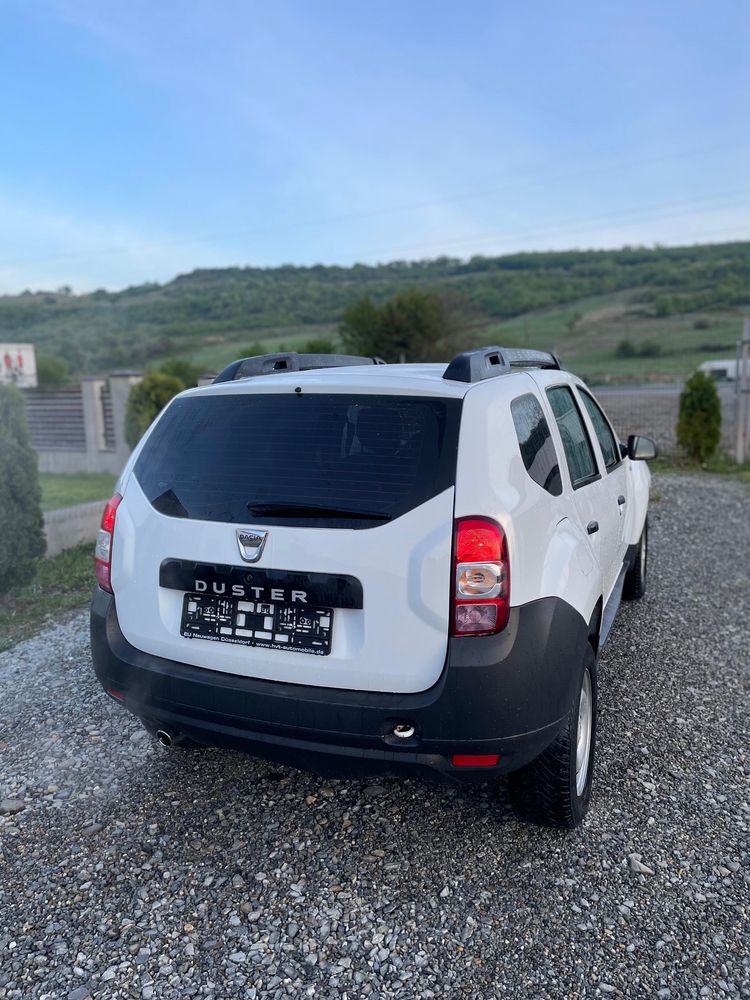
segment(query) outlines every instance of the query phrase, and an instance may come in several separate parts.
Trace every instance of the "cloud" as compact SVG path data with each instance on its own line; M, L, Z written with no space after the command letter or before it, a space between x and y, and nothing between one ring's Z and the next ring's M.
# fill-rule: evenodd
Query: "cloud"
M167 280L180 271L192 270L198 256L204 266L220 266L229 262L227 254L207 240L190 241L156 229L140 230L131 223L118 219L88 219L0 190L0 293L16 293L23 289L51 289L67 283L77 291L85 291L100 287L119 288L148 281Z

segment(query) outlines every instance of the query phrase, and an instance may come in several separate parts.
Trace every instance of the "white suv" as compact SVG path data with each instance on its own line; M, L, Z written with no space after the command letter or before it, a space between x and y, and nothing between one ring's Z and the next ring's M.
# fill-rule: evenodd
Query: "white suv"
M322 773L432 773L448 779L485 780L508 773L511 799L522 816L568 828L582 821L590 798L597 709L596 662L622 596L639 598L645 589L649 471L642 460L655 456L654 442L636 436L621 446L593 395L550 354L492 347L468 352L445 364L382 365L376 359L287 354L237 360L206 387L183 392L166 407L135 450L105 511L97 545L91 628L95 671L108 694L122 703L164 744L228 746Z

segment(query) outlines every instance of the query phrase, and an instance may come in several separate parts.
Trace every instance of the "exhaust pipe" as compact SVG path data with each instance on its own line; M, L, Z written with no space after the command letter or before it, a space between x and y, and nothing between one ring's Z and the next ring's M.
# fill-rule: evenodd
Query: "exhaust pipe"
M178 740L178 737L172 731L165 729L156 729L156 738L160 745L166 748L172 748Z
M415 735L415 729L414 725L408 722L398 722L393 728L393 734L396 738L403 739L409 739Z

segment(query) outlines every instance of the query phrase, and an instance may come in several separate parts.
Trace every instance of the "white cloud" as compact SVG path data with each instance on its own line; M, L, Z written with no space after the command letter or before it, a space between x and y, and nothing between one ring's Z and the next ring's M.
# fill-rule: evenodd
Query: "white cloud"
M229 262L226 254L206 240L189 242L172 234L156 230L142 231L131 223L116 219L88 219L0 191L0 293L16 293L26 288L34 290L55 288L65 284L70 285L77 291L88 291L98 287L119 288L148 281L166 281L181 271L192 270L199 259L202 266L220 266Z

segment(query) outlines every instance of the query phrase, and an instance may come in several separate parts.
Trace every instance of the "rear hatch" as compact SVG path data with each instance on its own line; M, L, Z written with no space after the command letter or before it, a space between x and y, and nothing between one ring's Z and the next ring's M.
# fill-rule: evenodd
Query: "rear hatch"
M209 669L277 681L337 688L407 693L428 689L440 676L447 649L454 489L461 397L397 391L367 392L351 381L332 390L329 382L277 377L200 390L180 396L168 406L141 449L118 509L113 551L112 580L120 626L129 642L143 651Z

